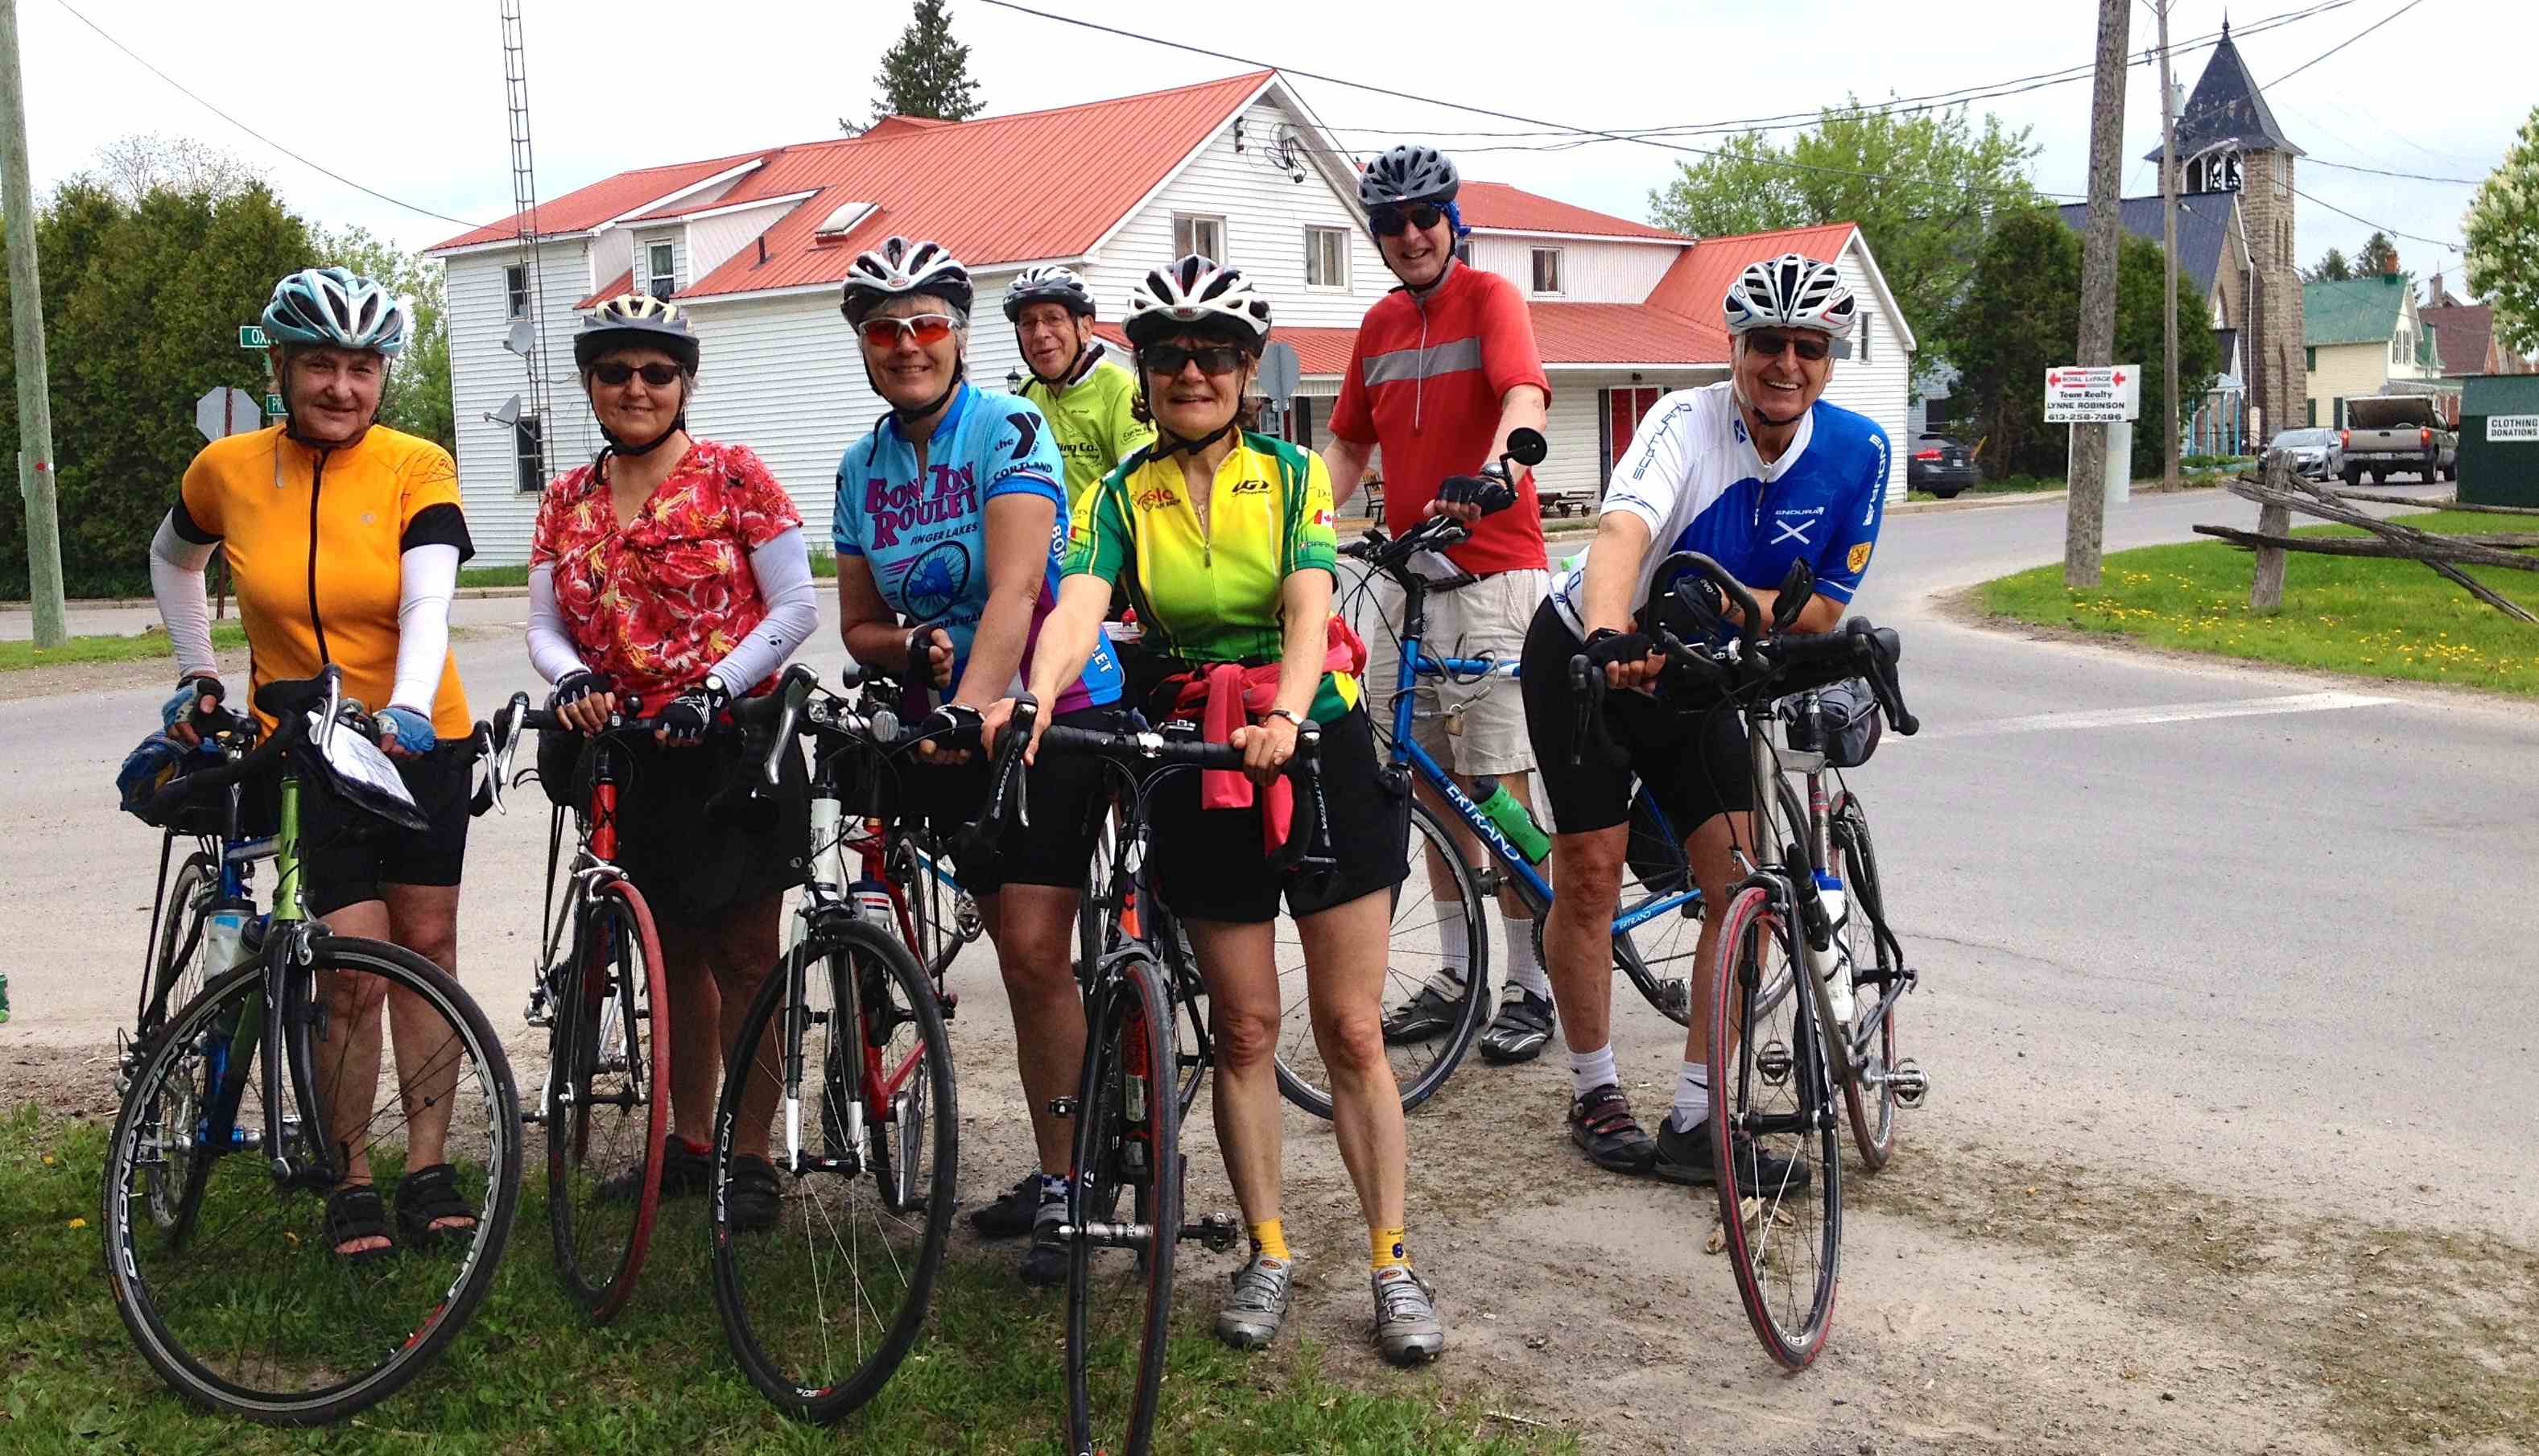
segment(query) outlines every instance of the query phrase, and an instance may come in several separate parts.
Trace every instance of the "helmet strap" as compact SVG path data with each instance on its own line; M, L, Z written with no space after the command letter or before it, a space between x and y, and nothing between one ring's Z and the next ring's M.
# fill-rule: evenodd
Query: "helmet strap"
M1030 362L1028 355L1024 356L1025 369L1033 380L1055 393L1072 386L1087 371L1098 356L1093 348L1085 344L1079 344L1065 367L1056 377L1044 376ZM1017 349L1021 352L1020 330L1016 330Z
M1146 456L1153 460L1163 460L1178 452L1187 452L1196 457L1217 442L1236 430L1241 416L1240 401L1234 418L1202 437L1196 439L1182 437L1165 427L1153 411L1143 365L1132 360L1132 371L1136 375L1139 401L1155 428L1157 441Z

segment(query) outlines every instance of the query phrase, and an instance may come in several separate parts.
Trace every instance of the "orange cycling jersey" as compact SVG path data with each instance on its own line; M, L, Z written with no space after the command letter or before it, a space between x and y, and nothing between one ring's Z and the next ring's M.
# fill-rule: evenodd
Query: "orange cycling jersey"
M323 448L289 440L278 426L214 442L199 452L184 475L173 525L181 539L224 545L250 650L252 686L311 676L329 661L343 670L346 694L375 712L386 708L394 683L398 644L401 557L406 549L429 544L455 544L462 560L471 554L453 461L437 444L375 425L351 447ZM443 739L466 737L473 724L453 657L446 659L432 706L435 732Z

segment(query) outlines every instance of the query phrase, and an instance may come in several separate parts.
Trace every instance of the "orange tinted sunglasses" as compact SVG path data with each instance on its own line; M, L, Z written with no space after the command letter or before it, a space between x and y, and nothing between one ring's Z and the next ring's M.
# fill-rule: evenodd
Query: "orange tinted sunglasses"
M920 347L928 347L949 338L956 325L956 319L944 314L922 314L905 317L871 317L859 325L858 331L865 344L884 349L895 347L904 334Z

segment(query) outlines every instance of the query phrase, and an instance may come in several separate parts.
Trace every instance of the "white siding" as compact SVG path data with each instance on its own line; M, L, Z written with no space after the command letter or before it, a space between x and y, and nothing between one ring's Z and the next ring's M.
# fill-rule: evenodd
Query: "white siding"
M1905 455L1913 437L1907 432L1912 361L1901 346L1901 333L1893 316L1885 311L1856 242L1847 245L1836 265L1843 279L1863 305L1863 317L1871 331L1870 356L1866 363L1856 358L1836 362L1824 398L1869 417L1885 428L1889 441L1887 500L1900 503L1906 491Z
M825 291L721 305L712 298L695 301L691 315L706 344L699 391L688 415L692 432L705 438L745 445L763 458L803 516L805 538L816 552L828 551L836 466L846 446L873 426L881 408L865 380L854 336L837 313L832 293Z
M631 233L621 228L602 231L592 243L584 295L594 294L631 270L633 253Z
M465 511L480 566L525 561L537 497L516 489L515 431L483 417L516 393L525 395L528 380L522 359L503 347L510 327L504 272L518 256L509 249L463 255L446 260L458 466ZM546 433L546 458L550 474L594 453L600 441L572 367L571 337L579 321L573 308L586 292L589 243L579 238L543 243L540 248L550 419Z
M1396 283L1361 224L1317 169L1307 166L1302 183L1272 165L1266 154L1280 125L1294 122L1282 108L1265 98L1244 112L1244 152L1235 152L1231 120L1173 180L1152 199L1090 261L1101 279L1095 288L1104 317L1117 319L1128 285L1144 270L1173 257L1173 214L1218 215L1226 219L1226 259L1270 294L1278 325L1356 328L1369 307ZM1305 226L1340 227L1349 236L1349 286L1346 291L1305 287Z
M692 270L688 282L703 278L747 246L793 208L805 204L800 199L770 203L689 222L686 231L686 259Z
M1681 246L1598 242L1478 233L1472 240L1474 264L1504 277L1532 298L1532 252L1537 246L1561 249L1562 292L1545 296L1568 302L1641 304L1681 252Z

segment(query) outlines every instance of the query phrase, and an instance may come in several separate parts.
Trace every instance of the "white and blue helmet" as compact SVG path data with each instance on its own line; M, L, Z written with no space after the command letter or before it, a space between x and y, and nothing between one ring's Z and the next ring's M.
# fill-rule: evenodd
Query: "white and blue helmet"
M277 345L330 346L393 356L402 350L408 325L407 312L397 297L381 285L339 266L303 269L279 280L259 321L269 341Z
M1726 330L1735 336L1759 327L1787 327L1820 331L1840 340L1850 337L1857 314L1857 302L1833 264L1793 252L1748 265L1727 292L1723 302Z

